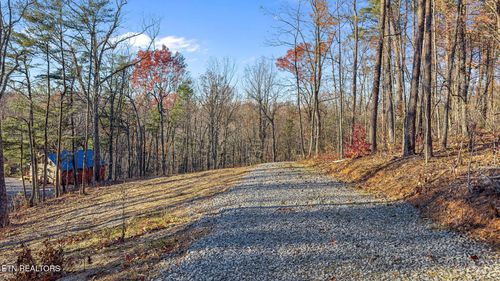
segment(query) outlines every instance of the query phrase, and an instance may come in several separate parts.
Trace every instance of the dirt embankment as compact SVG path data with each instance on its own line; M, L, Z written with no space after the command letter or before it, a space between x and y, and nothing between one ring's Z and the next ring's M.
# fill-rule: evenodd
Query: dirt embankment
M395 154L381 154L368 156L355 159L337 160L333 157L324 156L306 161L310 165L320 169L337 179L384 197L407 200L422 211L423 216L431 218L443 227L465 232L475 239L485 241L500 247L500 169L498 155L498 138L491 137L484 139L479 139L471 153L466 147L464 142L456 144L448 150L435 152L435 156L426 164L422 156L403 158Z

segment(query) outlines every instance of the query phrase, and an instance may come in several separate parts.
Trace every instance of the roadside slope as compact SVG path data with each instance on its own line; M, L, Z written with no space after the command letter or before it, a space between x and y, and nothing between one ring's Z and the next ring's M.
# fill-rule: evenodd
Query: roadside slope
M361 189L369 191L378 196L394 199L405 199L421 210L423 215L432 219L443 227L466 232L476 239L486 241L500 247L500 169L494 144L490 141L478 141L473 153L469 153L466 148L456 144L447 151L438 151L427 165L421 156L402 158L396 155L384 154L363 157L355 159L347 159L339 161L325 156L306 161L307 165L314 167L340 181L351 184Z
M12 226L0 233L0 264L15 264L15 252L19 251L21 243L25 243L37 254L42 248L43 241L50 238L52 244L63 246L66 261L65 268L69 280L74 274L74 280L84 280L93 277L97 280L127 280L140 278L141 274L146 275L149 265L155 263L162 254L178 251L200 233L185 227L211 210L210 200L213 196L226 191L237 183L249 168L234 168L143 180L89 189L89 195L69 194L48 201L45 205L22 210L12 215ZM121 240L123 225L125 225L125 241Z

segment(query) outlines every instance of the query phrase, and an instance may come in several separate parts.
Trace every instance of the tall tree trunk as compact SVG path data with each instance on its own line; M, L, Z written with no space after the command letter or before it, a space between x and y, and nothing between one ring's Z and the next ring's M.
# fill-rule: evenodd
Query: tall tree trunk
M89 183L90 182L86 180L89 176L88 173L89 167L88 163L89 163L88 155L89 147L89 141L90 119L90 102L88 92L87 94L87 108L85 114L85 134L83 146L83 160L82 181L82 188L81 193L85 195L85 188Z
M407 156L415 154L416 124L416 117L419 94L418 96L421 67L421 58L423 41L425 10L425 0L419 0L418 3L417 17L418 19L417 28L415 32L414 50L411 85L409 104L405 121L404 128L403 156Z
M97 20L94 16L92 19L92 27L90 28L91 46L92 44L91 50L93 53L89 62L94 65L89 72L89 92L92 88L92 111L93 145L93 155L92 184L97 185L100 181L100 168L101 163L100 152L100 142L99 115L100 87L101 71L101 57L102 53L99 49L99 43L97 37Z
M155 143L155 175L160 175L160 168L161 166L160 159L159 155L160 157L159 149L160 151L159 144L159 136L158 131L155 131L154 135Z
M24 144L23 133L21 130L20 139L20 167L21 175L23 190L24 197L26 201L28 201L28 197L26 188L25 179L23 171L24 162L23 164L24 152L24 148L23 150Z
M460 22L458 32L458 40L460 51L460 60L459 69L461 77L460 84L461 111L461 126L463 136L468 136L469 132L469 127L468 104L468 83L469 85L466 69L466 61L467 57L466 46L465 30L466 20L466 6L461 3L460 16Z
M490 44L487 46L486 65L486 80L483 93L481 95L481 115L483 120L483 127L485 124L487 119L488 113L488 97L490 94L493 95L494 82L495 56L495 46L491 46L494 44Z
M390 0L382 0L380 4L379 29L379 36L376 55L376 60L374 68L374 77L372 89L373 109L371 117L370 139L371 143L371 152L374 153L377 151L377 130L378 108L379 99L380 83L381 70L383 49L384 41L385 21L387 6L390 6Z
M276 162L277 160L277 149L276 136L275 127L275 123L274 119L271 120L272 138L272 154L273 162Z
M34 132L32 118L33 115L32 106L30 106L30 119L28 122L28 129L29 143L30 153L31 167L32 189L31 195L29 201L29 203L30 207L34 206L35 201L36 203L37 197L37 191L36 193L38 181L37 172L37 164L35 144L34 136Z
M87 93L87 101L86 112L85 123L84 144L84 148L82 172L82 183L81 194L86 194L86 189L85 191L86 186L88 183L87 179L88 177L88 168L89 170L88 163L89 159L88 158L88 144L89 136L90 114L90 103L89 96Z
M56 163L56 169L55 184L56 196L60 196L61 194L61 190L60 188L61 184L61 180L62 158L61 160L62 154L61 156L62 150L62 136L63 118L64 96L64 94L61 94L60 99L59 109L58 122L57 148ZM65 193L65 185L63 185L63 188L62 193Z
M145 155L146 151L146 145L147 141L146 136L146 130L145 126L143 126L141 132L142 150L142 154L141 161L142 159L141 165L141 172L142 170L141 177L147 176L146 175L146 159Z
M340 96L339 103L339 116L338 121L339 119L338 136L338 146L339 144L338 154L341 159L344 157L344 148L343 144L344 134L344 130L343 126L344 120L344 90L342 70L343 70L342 59L342 43L341 30L341 26L339 23L338 28L338 66L339 88L339 92ZM338 15L337 15L340 19L340 9L337 9Z
M85 195L86 193L85 187L88 183L87 178L89 177L88 174L89 167L88 166L88 150L90 127L90 123L91 103L90 96L91 78L93 66L93 54L94 54L93 50L94 46L92 38L91 39L90 49L89 56L89 68L87 84L87 90L85 94L86 102L86 113L85 122L84 145L84 150L82 172L82 183L81 194Z
M400 37L400 45L398 46L401 57L401 68L402 74L401 72L402 77L403 99L403 123L406 116L408 104L407 99L405 83L405 72L407 72L406 56L406 52L408 37L400 34L399 39ZM405 34L408 27L409 1L405 1L405 11L404 16L402 16L403 25L400 29L400 33L403 29ZM404 123L402 127L403 131L404 136Z
M158 105L158 109L160 116L160 134L161 154L161 162L162 176L166 176L167 174L166 160L165 151L165 142L164 123L164 117L163 108L162 104L163 100L161 97Z
M393 44L392 46L396 52L395 60L396 64L396 68L394 72L396 75L396 94L397 100L395 113L399 121L404 114L405 108L406 107L404 99L404 68L402 62L402 32L400 25L399 27L400 11L401 1L398 1L396 16L391 7L389 9L389 24L394 32L395 33L394 40L390 40Z
M72 155L72 165L73 169L72 172L73 180L73 184L74 188L77 188L79 184L78 183L78 167L77 152L77 148L75 139L76 139L75 127L74 112L75 112L74 107L74 97L73 99L74 91L74 78L71 83L70 92L70 105L72 110L71 111L70 117L71 133L72 139L71 137Z
M433 63L432 88L433 102L435 105L434 113L435 111L435 126L437 134L437 138L441 140L441 123L440 108L439 104L441 103L442 96L438 88L438 81L439 65L437 47L438 49L437 39L436 24L437 20L436 15L436 5L435 1L432 1L432 11L433 9L432 16L432 55Z
M127 175L129 179L132 178L132 149L130 133L130 126L127 126L126 130L127 144Z
M100 161L101 163L100 156L100 143L99 120L99 91L97 88L100 86L95 86L93 93L93 104L92 102L93 108L93 180L94 184L100 183Z
M482 94L484 90L483 82L485 75L485 73L486 63L485 63L487 55L487 51L484 45L487 45L483 42L480 43L484 46L479 46L478 49L478 64L477 69L478 67L477 85L475 88L476 92L475 94L477 98L476 101L476 105L479 110L481 119L480 117L479 121L480 125L482 128L484 125L482 117Z
M109 127L110 134L108 146L109 163L108 168L109 169L108 174L107 180L109 181L113 180L114 161L113 154L114 156L113 146L114 136L115 114L115 105L116 91L112 89L110 99L110 101ZM122 74L120 90L120 96L122 95L125 83L125 71L123 71ZM112 85L112 83L109 84Z
M211 156L213 149L213 138L214 140L213 134L214 126L216 125L213 125L212 117L210 118L210 122L208 125L208 143L206 159L206 164L207 170L210 170L211 168Z
M424 60L423 65L424 71L422 84L424 100L425 118L425 126L424 149L425 161L427 162L433 154L432 145L432 124L431 120L432 94L432 17L433 19L432 12L433 13L432 9L431 0L426 0L426 8L424 42L425 42L424 51Z
M387 112L387 89L386 91L387 86L385 82L386 78L384 74L385 67L384 66L385 57L384 53L382 59L381 79L381 83L383 83L382 88L382 94L380 98L382 99L382 111L380 116L380 120L379 124L381 124L382 134L384 149L387 149L387 124L386 120Z
M8 208L9 202L6 190L6 188L4 170L4 166L3 145L2 130L1 117L0 119L0 228L3 228L9 225L9 212Z
M319 155L320 150L321 146L321 121L319 103L319 86L318 84L318 88L315 94L315 112L317 124L316 123L315 140L315 156Z
M424 133L423 127L423 123L424 103L424 96L423 94L419 94L419 100L417 106L417 110L416 131L416 140L424 139L423 138L423 131ZM415 150L418 151L418 146L417 148L418 143L416 141L415 146ZM420 84L420 91L422 91L422 83L421 81ZM424 49L421 50L424 51ZM421 76L422 77L422 73ZM421 79L422 82L422 78Z
M136 156L134 170L135 170L134 175L137 177L142 177L143 173L142 165L143 161L144 154L143 153L143 133L142 135L143 126L138 126L136 127L135 136L135 150Z
M323 61L322 47L325 42L322 42L321 35L321 27L323 24L320 19L322 17L318 15L319 10L317 6L318 2L313 1L314 19L314 36L315 38L314 47L313 86L314 111L316 118L316 125L314 134L315 148L315 155L318 155L322 147L322 141L321 136L322 130L320 105L320 101L319 96L320 92L322 75Z
M99 82L100 80L100 67L98 62L99 58L98 54L97 38L92 39L94 45L92 49L94 53L93 56L94 60L90 62L94 64L93 70L92 89L92 111L93 145L93 165L92 174L93 172L92 181L93 185L97 185L100 181L100 166L101 162L100 153L100 140L99 117L100 86ZM95 33L91 33L94 34L90 37L95 37Z
M36 145L34 133L34 105L32 93L31 79L26 58L23 59L24 72L26 80L29 104L28 130L29 144L30 148L31 166L32 186L32 190L29 202L30 207L34 205L35 201L39 200L37 190L38 181L37 170L37 164Z
M122 126L118 126L117 129L115 141L115 154L114 152L115 157L112 180L115 181L119 176L119 168L121 168L121 161L123 157L123 145L121 145L120 140L121 142L120 138L121 130ZM123 76L122 83L122 84L119 95L118 100L117 116L122 116L123 108L123 103L125 88L125 81ZM120 143L120 149L118 148Z
M314 146L315 136L315 132L316 112L315 108L316 104L316 99L313 98L313 106L311 114L310 112L311 117L310 126L310 138L308 152L307 156L308 158L311 157L312 153L312 150Z
M358 14L356 4L357 0L353 0L354 28L354 47L353 54L352 77L352 96L353 100L352 107L351 130L351 144L352 144L355 127L356 121L356 113L357 91L357 71L358 65L357 67L358 55L359 36L358 23Z
M305 150L304 133L302 116L301 107L301 103L300 94L301 96L300 89L300 79L298 67L297 62L294 62L295 76L296 87L297 91L296 96L297 94L297 105L299 122L300 142L301 148L301 152L302 158L305 158ZM298 57L297 52L297 48L294 48L295 52L295 57Z
M387 36L386 37L386 44L384 60L385 70L384 81L385 79L385 88L387 104L387 117L386 115L389 140L392 145L395 141L395 119L394 115L393 92L392 67L391 58L391 46L392 42L391 37L392 36L390 26L390 18L386 16L386 24L385 28Z
M63 37L62 14L62 9L60 9L59 28L59 44L61 59L61 74L63 86L63 90L60 96L60 102L58 122L57 150L56 161L56 172L55 183L56 195L58 196L61 194L60 187L62 179L61 180L62 164L61 154L62 152L62 140L63 120L63 116L64 98L67 92L66 75L66 70L65 55L63 43ZM62 192L65 193L65 184L63 184L63 188Z
M447 61L447 75L445 83L447 92L446 95L444 110L441 144L442 149L446 149L448 143L449 123L450 115L449 115L451 104L452 84L453 86L452 80L454 68L458 37L458 31L460 23L460 13L462 2L462 0L458 0L457 7L456 22L454 30L452 37L454 37L450 41L451 46Z
M114 163L113 154L113 150L114 130L114 123L115 115L114 108L115 92L111 93L110 101L110 105L109 124L109 129L110 133L109 137L108 150L109 159L108 170L109 168L107 180L110 181L112 180L113 170L113 161Z
M219 137L219 127L220 125L218 121L214 130L214 139L212 143L212 154L213 168L216 169L218 168L218 155Z
M44 144L43 171L42 194L42 201L45 201L46 195L46 187L48 179L47 169L48 167L48 133L49 127L48 123L49 119L50 101L51 95L51 88L50 65L50 58L49 54L50 50L48 42L46 45L46 49L47 71L46 73L47 77L47 99L45 111L45 116L44 139Z
M265 150L266 129L267 126L266 121L263 117L262 106L261 107L262 101L260 100L258 101L259 111L259 139L260 143L259 144L260 148L259 155L259 159L261 163L264 162Z

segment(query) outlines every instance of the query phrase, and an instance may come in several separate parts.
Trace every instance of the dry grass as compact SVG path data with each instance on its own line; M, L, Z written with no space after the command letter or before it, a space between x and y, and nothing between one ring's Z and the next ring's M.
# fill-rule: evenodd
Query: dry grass
M423 215L431 218L443 227L466 232L476 239L486 241L495 245L500 246L500 195L498 191L500 168L497 157L499 135L485 134L477 137L474 152L470 154L463 140L455 140L454 145L446 151L438 151L427 165L421 156L402 158L394 154L376 155L340 161L325 156L307 161L306 163L323 171L342 181L349 183L383 197L406 200L422 210ZM471 193L468 187L468 178L470 174Z
M72 280L83 280L92 277L96 280L139 280L145 278L152 267L165 254L180 253L193 240L210 230L205 228L194 228L189 225L211 210L203 203L211 197L226 190L235 185L249 168L233 168L131 182L105 187L90 189L88 195L68 194L62 197L48 201L45 205L19 211L11 216L13 225L0 233L0 264L15 264L15 252L21 243L26 243L33 249L39 249L44 239L48 238L61 244L64 250L67 262L66 271ZM126 228L125 239L121 239L124 219Z

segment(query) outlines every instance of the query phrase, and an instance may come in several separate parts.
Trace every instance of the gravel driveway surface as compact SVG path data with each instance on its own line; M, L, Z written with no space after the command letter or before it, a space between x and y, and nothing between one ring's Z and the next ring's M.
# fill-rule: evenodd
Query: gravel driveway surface
M24 190L23 191L22 181L19 179L10 177L6 177L5 179L6 185L6 189L9 200L9 205L12 205L12 201L14 197L18 194L23 194ZM53 190L53 186L47 186L46 189L46 197L50 198L51 196L52 198L54 194ZM31 191L32 189L31 184L28 180L25 183L28 197L31 196Z
M382 280L500 280L500 255L488 246L474 242L456 233L435 228L430 222L420 218L416 209L408 204L400 202L387 202L336 182L327 177L308 170L294 163L271 163L258 166L238 185L226 193L213 199L213 205L220 210L216 215L205 218L198 223L212 226L212 232L192 244L186 254L177 260L165 260L162 264L164 268L157 280Z

